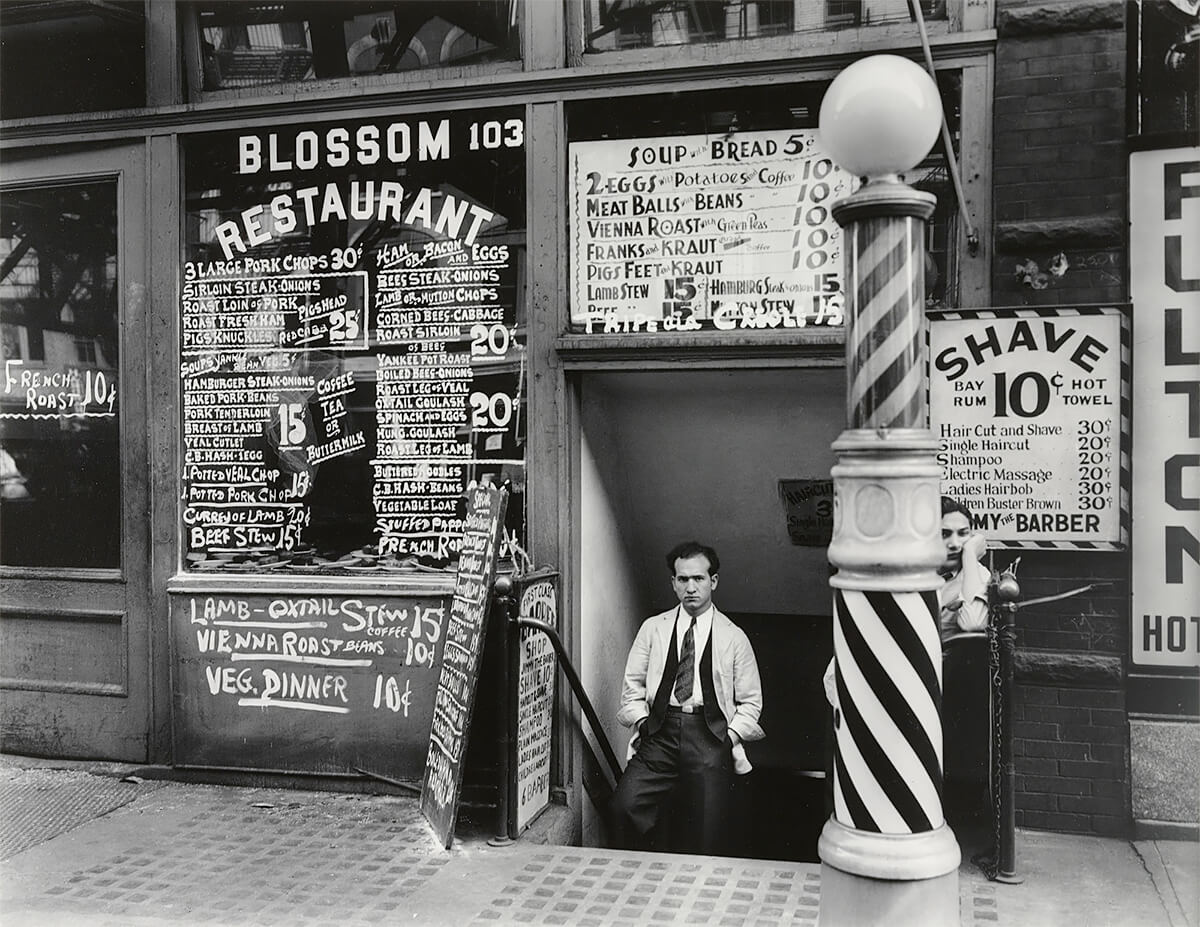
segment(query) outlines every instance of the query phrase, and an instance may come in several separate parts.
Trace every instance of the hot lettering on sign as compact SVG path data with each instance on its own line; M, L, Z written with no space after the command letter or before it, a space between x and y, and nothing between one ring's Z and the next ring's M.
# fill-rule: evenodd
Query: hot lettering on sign
M1200 423L1200 150L1195 147L1138 152L1130 155L1131 281L1137 335L1134 360L1138 375L1134 383L1134 504L1138 516L1134 523L1131 655L1133 664L1163 669L1200 666L1200 618L1196 615L1200 594Z

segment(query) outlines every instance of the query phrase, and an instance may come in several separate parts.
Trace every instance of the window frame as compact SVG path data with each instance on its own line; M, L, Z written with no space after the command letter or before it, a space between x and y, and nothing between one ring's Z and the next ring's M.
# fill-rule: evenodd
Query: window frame
M584 5L588 0L570 0L567 5L568 60L571 67L603 68L618 66L637 67L669 61L673 67L683 68L710 63L713 59L713 49L719 47L723 61L761 61L785 56L830 53L830 31L793 32L788 34L713 42L643 47L601 52L587 52L585 39L587 19ZM860 53L876 48L881 51L891 51L910 42L919 46L919 30L916 22L842 28L833 31L835 47ZM963 33L992 29L994 21L994 0L948 0L946 20L926 21L926 30L931 42L942 41Z
M184 76L187 102L196 103L298 95L313 96L329 93L343 96L349 87L359 88L368 93L434 84L444 85L447 80L462 82L479 81L500 75L516 75L529 68L531 42L544 31L532 27L528 4L522 0L514 0L521 11L518 33L520 41L520 57L514 60L497 61L484 64L434 67L378 74L361 74L267 83L258 86L203 90L202 32L199 23L200 0L188 0L180 9Z

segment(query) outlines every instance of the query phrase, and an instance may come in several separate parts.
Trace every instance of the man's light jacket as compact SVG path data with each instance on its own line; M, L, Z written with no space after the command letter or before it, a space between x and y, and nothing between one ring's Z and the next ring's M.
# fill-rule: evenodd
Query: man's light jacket
M760 677L754 653L746 634L714 606L710 643L712 650L713 681L718 704L730 730L736 732L743 742L761 740L766 735L759 723L763 703ZM678 612L677 607L647 619L641 626L630 650L625 669L621 705L616 718L623 725L636 726L649 714L666 666L668 649Z

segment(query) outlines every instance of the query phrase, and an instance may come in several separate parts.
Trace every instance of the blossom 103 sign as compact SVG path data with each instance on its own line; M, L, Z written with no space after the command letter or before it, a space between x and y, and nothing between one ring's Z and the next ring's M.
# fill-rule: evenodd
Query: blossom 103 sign
M662 138L577 142L570 145L571 296L571 321L588 333L767 330L844 324L841 231L830 212L831 204L851 191L852 179L821 151L814 131L781 130Z
M930 314L930 427L941 443L942 491L967 505L990 541L1006 546L1120 549L1129 542L1129 423L1130 347L1127 315L1116 308L1080 309L1025 309L940 312Z

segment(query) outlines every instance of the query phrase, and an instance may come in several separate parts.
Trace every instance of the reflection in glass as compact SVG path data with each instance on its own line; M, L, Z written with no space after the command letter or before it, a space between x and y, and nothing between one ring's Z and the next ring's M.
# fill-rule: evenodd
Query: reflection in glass
M406 71L519 59L517 8L514 0L439 0L435 2L394 2L348 2L321 5L319 10L306 3L208 3L199 5L205 90L259 86L275 83Z
M120 480L118 362L117 215L115 182L0 190L0 328L3 370L0 386L0 563L11 566L115 568L120 564Z
M801 3L796 0L585 0L586 52L603 52L630 48L705 43L756 38L795 33L910 22L907 0L811 0ZM922 0L922 13L927 20L946 19L945 0Z

